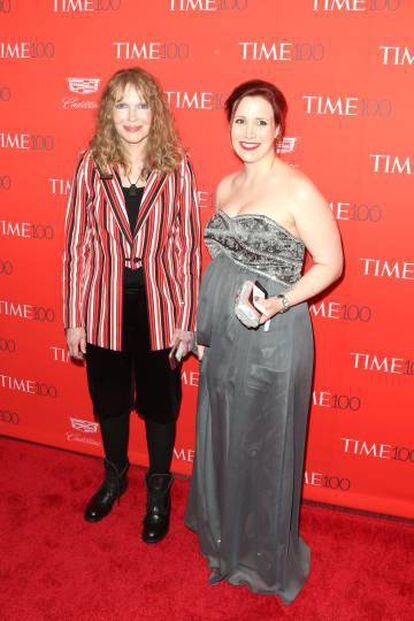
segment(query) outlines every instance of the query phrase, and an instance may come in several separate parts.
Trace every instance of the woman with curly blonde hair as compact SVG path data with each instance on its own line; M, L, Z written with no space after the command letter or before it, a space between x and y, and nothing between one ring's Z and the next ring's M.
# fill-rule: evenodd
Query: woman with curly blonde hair
M145 150L145 166L143 171L148 173L152 166L159 171L168 172L176 168L184 154L183 149L174 127L166 98L157 81L147 72L142 69L133 68L119 71L109 80L103 92L98 113L98 121L95 135L89 144L95 160L103 169L110 165L122 166L127 169L131 164L128 160L125 150L125 146L113 120L113 111L120 93L124 93L126 88L131 88L140 93L147 106L151 111L152 121L149 130Z
M159 541L168 533L170 509L171 466L177 418L181 400L180 361L191 349L194 328L200 265L199 215L195 180L190 162L176 133L166 99L159 84L152 75L140 68L130 68L114 73L104 88L99 105L96 132L77 166L67 208L64 260L64 323L69 350L72 357L86 360L88 383L95 416L99 419L105 455L103 483L86 505L85 520L96 523L110 513L114 503L126 490L128 463L127 453L130 411L136 409L145 422L150 468L146 476L147 504L141 539L150 544Z

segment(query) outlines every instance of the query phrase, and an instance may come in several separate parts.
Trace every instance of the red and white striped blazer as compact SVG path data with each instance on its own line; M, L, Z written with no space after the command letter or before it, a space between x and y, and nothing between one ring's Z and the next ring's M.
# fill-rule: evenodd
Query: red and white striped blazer
M63 260L63 311L65 327L85 327L88 343L119 351L122 345L123 266L136 269L142 264L145 274L151 342L151 349L157 350L170 347L175 328L194 331L200 270L200 233L199 210L195 179L189 159L185 157L176 171L165 174L153 171L147 180L134 232L131 233L124 197L118 177L113 170L111 178L104 178L100 173L91 154L88 150L81 158L75 173L67 208L65 231L65 244Z

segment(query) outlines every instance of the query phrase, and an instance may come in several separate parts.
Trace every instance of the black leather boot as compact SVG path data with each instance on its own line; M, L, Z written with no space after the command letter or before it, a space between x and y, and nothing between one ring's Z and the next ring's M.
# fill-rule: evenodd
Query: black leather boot
M160 541L167 535L169 528L170 510L171 506L170 495L170 489L172 484L173 478L171 474L146 474L147 498L147 503L146 514L143 523L142 540L147 543L156 543Z
M104 458L105 477L101 486L88 502L84 516L88 522L98 522L108 515L111 511L114 503L127 489L127 478L126 474L129 467L129 462L120 473L116 465Z

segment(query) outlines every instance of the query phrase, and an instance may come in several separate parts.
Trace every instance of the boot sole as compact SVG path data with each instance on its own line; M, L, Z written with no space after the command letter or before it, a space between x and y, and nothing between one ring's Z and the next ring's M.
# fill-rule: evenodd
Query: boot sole
M141 535L141 540L145 543L150 544L154 544L158 543L164 539L165 539L168 534L168 532L161 536L155 539L156 538L147 539L142 536Z
M84 520L89 523L97 523L109 516L112 511L112 508L111 511L104 515L100 517L95 518L87 517L88 516L84 515Z

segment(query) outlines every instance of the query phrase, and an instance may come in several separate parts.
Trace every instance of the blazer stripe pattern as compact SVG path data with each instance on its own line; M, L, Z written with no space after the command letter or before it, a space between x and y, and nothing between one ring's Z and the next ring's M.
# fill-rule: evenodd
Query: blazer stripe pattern
M145 187L135 229L131 232L120 180L114 169L106 177L98 169L91 154L88 150L82 156L76 169L68 202L65 227L65 242L63 258L63 315L65 327L86 327L87 342L120 352L122 344L123 268L137 269L142 265L144 269L148 306L148 315L152 350L170 348L175 328L190 331L195 329L196 308L200 273L200 232L199 211L196 182L190 161L186 156L177 169L167 174L152 171Z

